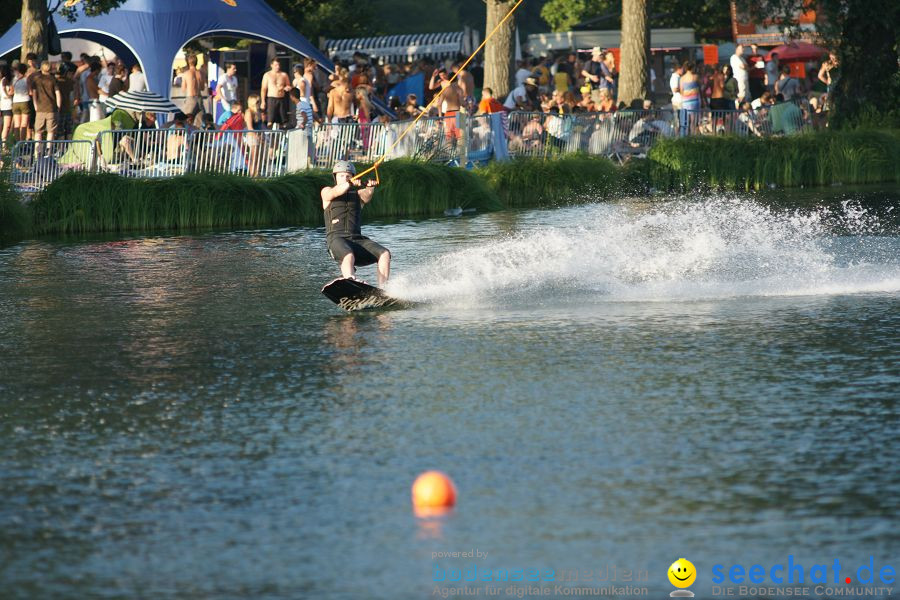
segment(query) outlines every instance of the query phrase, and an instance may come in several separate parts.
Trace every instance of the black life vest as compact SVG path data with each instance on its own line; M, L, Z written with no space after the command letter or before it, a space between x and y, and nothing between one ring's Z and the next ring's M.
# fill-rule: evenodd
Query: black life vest
M326 236L337 235L342 236L361 235L361 222L360 215L362 203L359 197L358 190L351 188L344 194L333 199L324 211L326 231Z

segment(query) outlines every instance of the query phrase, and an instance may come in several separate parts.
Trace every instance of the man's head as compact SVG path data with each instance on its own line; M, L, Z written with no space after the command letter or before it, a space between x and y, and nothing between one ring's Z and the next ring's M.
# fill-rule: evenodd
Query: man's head
M789 65L786 64L781 67L780 71L782 75L786 77L790 76L791 70Z
M36 54L32 52L33 53L28 53L26 56L26 63L31 66L37 67L37 56Z
M45 60L41 62L40 69L42 74L49 74L50 72L51 66L49 60Z
M180 111L175 113L174 118L174 127L184 128L187 120L187 115Z
M232 63L227 63L225 68L225 72L228 77L233 76L237 73L237 68L236 64Z
M738 56L742 56L744 52L744 46L741 44L737 44L734 51L734 54Z
M536 88L537 84L536 80L532 77L528 77L524 80L524 84L526 88Z
M67 51L63 51L60 56L62 61L65 62L71 62L72 58L72 53Z
M291 99L294 103L299 102L301 97L299 89L296 87L292 87L289 93L290 100Z
M340 160L335 163L332 170L333 175L336 183L342 183L351 179L356 174L356 170L351 161Z
M644 98L642 106L643 110L647 111L652 109L653 107L653 103L652 99L646 98Z
M304 58L304 72L309 73L314 72L317 66L316 60L309 58Z
M197 56L193 54L189 54L191 55L188 55L186 61L188 66L191 67L196 67L198 62Z
M758 48L757 44L753 43L751 43L751 53L755 55L756 54L758 54Z
M771 55L771 60L777 62L778 58L778 53L776 52L772 52Z
M232 114L236 114L241 112L242 108L241 102L236 100L231 103L230 107Z
M602 48L598 46L593 47L591 52L592 60L599 62L602 58L603 52Z
M407 97L407 104L412 105L417 105L417 95L415 94L409 94Z
M270 65L273 72L277 73L281 71L281 66L280 61L276 58L275 58L271 61Z
M484 99L488 99L493 98L493 90L488 87L484 87L482 91L482 98Z

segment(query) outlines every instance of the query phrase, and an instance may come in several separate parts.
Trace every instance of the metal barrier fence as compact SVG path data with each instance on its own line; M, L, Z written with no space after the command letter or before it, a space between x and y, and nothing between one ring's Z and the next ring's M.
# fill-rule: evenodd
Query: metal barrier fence
M25 193L38 191L68 170L113 172L125 177L146 178L169 177L189 172L228 173L252 177L273 177L309 167L329 168L337 159L371 163L387 153L386 160L407 156L450 165L488 161L495 155L521 157L542 157L579 152L607 156L622 163L629 155L643 155L661 137L712 135L770 136L795 134L810 127L809 111L795 103L783 103L753 111L683 111L661 110L563 114L519 111L501 115L459 115L423 118L391 149L411 121L384 123L336 123L318 124L308 131L213 131L170 129L114 130L101 132L94 141L19 142L13 149L10 179L15 189Z
M276 177L284 174L287 166L286 147L286 133L282 131L257 131L253 130L231 131L195 131L188 137L187 150L188 170L192 172L234 174L252 177Z
M159 129L109 130L100 132L96 139L97 167L99 171L114 173L124 177L135 178L149 178L170 177L186 173L188 139L191 134L183 128Z
M94 167L94 159L93 144L88 141L54 140L52 141L20 141L13 147L10 158L10 182L14 189L23 194L38 192L61 175L69 171L92 171Z

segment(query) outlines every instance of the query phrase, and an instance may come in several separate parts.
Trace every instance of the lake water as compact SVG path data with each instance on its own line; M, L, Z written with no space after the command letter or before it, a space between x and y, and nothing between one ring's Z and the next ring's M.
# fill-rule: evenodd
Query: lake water
M841 565L839 585L860 584L860 565L900 567L900 406L900 190L817 200L815 191L788 203L739 195L646 199L371 225L364 231L394 251L393 293L422 303L408 309L345 315L318 292L338 271L324 249L324 230L301 228L188 235L29 241L0 250L0 596L17 598L427 598L464 589L447 577L507 569L555 570L555 582L542 597L572 597L554 585L582 590L618 585L605 596L666 598L672 589L666 570L680 556L694 562L698 597L713 597L714 565L771 566L791 561L804 565L808 586L813 565ZM459 502L451 514L427 519L414 516L408 490L417 473L433 468L447 472L459 487ZM468 583L477 598L509 587L510 583ZM530 598L549 583L522 581L511 592ZM475 550L488 556L439 558L433 553ZM727 581L736 596L757 596Z

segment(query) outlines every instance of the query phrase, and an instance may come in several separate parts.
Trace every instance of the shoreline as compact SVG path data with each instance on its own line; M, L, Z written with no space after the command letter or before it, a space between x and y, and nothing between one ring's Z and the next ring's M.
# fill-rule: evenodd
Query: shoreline
M367 219L441 216L449 209L474 209L479 212L516 208L556 206L580 201L578 196L590 192L592 200L644 194L706 190L753 191L774 188L827 188L839 185L900 183L900 130L872 131L816 132L783 138L694 137L661 140L642 158L633 158L620 167L605 157L576 154L549 158L522 158L469 170L406 159L385 162L379 169L383 180L380 194L367 209ZM130 179L111 174L67 173L24 204L5 181L0 194L0 242L9 243L33 235L141 231L183 231L255 227L320 226L322 221L318 192L332 177L322 170L310 170L267 180L208 174L191 174L165 179Z

